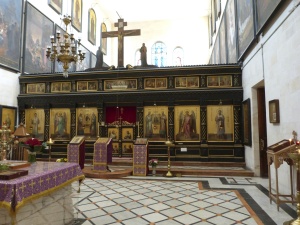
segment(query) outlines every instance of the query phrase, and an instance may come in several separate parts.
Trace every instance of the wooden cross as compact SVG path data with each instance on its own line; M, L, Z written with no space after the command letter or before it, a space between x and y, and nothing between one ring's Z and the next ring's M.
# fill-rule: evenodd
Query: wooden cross
M127 36L136 36L140 35L140 29L132 30L124 30L124 27L127 26L127 22L124 22L124 19L118 19L118 22L113 25L116 27L118 27L118 31L104 32L102 32L102 38L114 37L118 37L118 67L124 67L124 37Z

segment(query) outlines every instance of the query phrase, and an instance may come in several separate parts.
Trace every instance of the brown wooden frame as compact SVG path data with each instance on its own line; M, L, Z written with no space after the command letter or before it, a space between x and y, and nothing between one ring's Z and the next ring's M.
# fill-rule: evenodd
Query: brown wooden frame
M269 101L269 119L270 123L280 123L280 114L279 105L279 101L278 99L274 99L274 100Z
M250 99L246 99L248 100L243 101L242 105L243 121L243 136L244 144L250 146L252 146L252 142L251 127L251 108Z

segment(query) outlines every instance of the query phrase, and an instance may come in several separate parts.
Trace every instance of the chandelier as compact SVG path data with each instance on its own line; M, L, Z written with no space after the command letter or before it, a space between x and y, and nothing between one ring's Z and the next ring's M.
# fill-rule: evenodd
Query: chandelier
M77 63L78 60L82 61L85 57L85 53L80 50L79 49L79 48L81 44L81 39L78 39L78 54L77 51L76 43L75 41L74 34L68 34L68 26L71 22L71 17L67 15L66 14L62 20L64 22L66 29L65 28L65 32L62 37L59 30L56 33L56 41L53 34L50 37L51 42L51 46L47 46L46 56L49 59L53 62L56 60L57 62L62 64L63 68L63 77L67 78L68 74L69 64L73 63Z

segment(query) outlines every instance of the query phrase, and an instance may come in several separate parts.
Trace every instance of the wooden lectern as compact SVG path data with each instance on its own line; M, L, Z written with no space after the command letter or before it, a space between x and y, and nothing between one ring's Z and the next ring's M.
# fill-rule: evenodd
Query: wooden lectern
M108 163L111 163L112 161L112 149L113 151L112 143L112 139L110 138L98 138L96 142L94 144L94 149L93 166L93 170L101 172L105 172L109 171L108 168Z
M67 156L68 162L74 162L79 164L81 169L85 168L84 167L85 157L85 141L84 136L75 136L69 143L67 147Z
M148 165L149 160L148 159L148 139L144 138L137 138L133 146L133 175L136 176L147 176L149 170Z
M279 204L284 203L296 203L295 195L293 193L293 179L292 172L293 162L291 158L289 157L288 153L290 153L294 151L296 146L296 144L291 144L291 141L287 140L283 140L277 143L276 143L271 146L269 146L267 151L268 165L269 188L269 193L270 203L271 203L273 199L274 201L277 205L277 210L279 210ZM280 194L278 184L278 169L284 161L290 166L290 193L291 194L287 195ZM273 162L275 169L275 185L276 183L275 192L276 193L272 192L270 167Z

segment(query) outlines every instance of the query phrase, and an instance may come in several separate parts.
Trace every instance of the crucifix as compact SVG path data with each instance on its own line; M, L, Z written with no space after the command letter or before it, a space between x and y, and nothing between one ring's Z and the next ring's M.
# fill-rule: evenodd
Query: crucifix
M127 22L124 22L124 19L119 18L117 23L114 23L114 27L118 27L118 31L102 32L102 38L114 37L118 37L118 67L124 67L124 37L127 36L136 36L140 35L140 29L130 30L124 30L124 27L127 26Z

